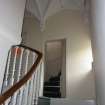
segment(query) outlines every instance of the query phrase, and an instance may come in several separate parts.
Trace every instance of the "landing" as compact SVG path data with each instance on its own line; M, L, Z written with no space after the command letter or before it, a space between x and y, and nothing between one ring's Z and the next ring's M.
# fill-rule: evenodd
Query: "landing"
M68 99L64 98L66 99L62 98L58 99L60 98L48 98L43 97L39 98L39 100L38 105L96 105L95 101L93 100L73 100Z

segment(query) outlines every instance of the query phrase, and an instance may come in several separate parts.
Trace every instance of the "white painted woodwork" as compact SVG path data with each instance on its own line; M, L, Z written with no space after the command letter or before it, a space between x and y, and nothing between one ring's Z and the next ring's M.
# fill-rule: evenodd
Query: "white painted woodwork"
M12 47L8 55L7 63L6 67L4 80L3 82L2 93L3 93L5 89L6 92L7 86L8 88L14 85L14 83L18 82L30 69L36 60L37 56L38 57L36 53L31 51L18 46L19 47L15 46L17 47ZM32 105L37 104L38 100L38 97L43 95L42 94L43 88L41 88L42 86L42 81L44 81L40 78L42 78L44 74L44 72L42 72L42 64L40 63L37 68L35 73L32 76L29 81L16 92L15 92L13 96L8 99L4 104L5 105ZM42 74L42 77L41 76ZM6 89L5 88L6 86Z
M32 99L33 87L34 76L32 76L32 78L30 80L30 87L29 92L29 96L28 100L27 105L31 105Z
M6 70L7 68L5 78L3 85L5 86L2 87L2 91L5 91L7 86L8 86L8 79L9 69L10 63L11 53L11 49L8 55L7 67ZM5 103L5 105L8 105L10 101L10 97Z
M39 96L43 96L43 91L44 81L43 83L44 79L44 70L43 61L41 61L40 68L40 87Z
M28 99L27 105L31 105L32 101L33 101L32 98L33 98L33 87L34 87L34 74L30 80L29 98ZM33 65L35 60L35 58L34 55L35 53L32 53L31 57L32 58L31 61L32 61L32 64L31 65ZM35 74L35 73L34 73Z
M15 72L16 68L15 70L16 64L17 55L18 47L16 47L15 50L16 51L12 53L15 53L14 56L13 60L14 58L13 64L13 68L11 77L11 81L10 85L13 85L14 83L14 78L15 80L14 76ZM11 64L11 66L12 66L12 65Z
M8 55L8 59L7 64L6 71L4 79L4 82L2 87L2 91L3 93L6 89L8 84L8 79L9 69L10 63L11 53L11 49Z
M22 78L25 74L24 75L25 71L24 71L26 66L26 64L25 66L27 59L26 61L27 57L27 54L25 50L24 49L22 61L22 64L21 67L22 65L21 70L22 70L21 73L22 73L21 76ZM16 105L22 105L24 92L25 88L25 86L22 86L22 87L19 92L20 92L19 96L18 97L18 101L17 99L18 104ZM23 59L26 58L25 60ZM24 70L23 71L23 69L24 69Z
M20 74L21 76L20 72L21 74L22 61L23 53L24 49L22 47L21 50L19 61L19 65L17 74L17 78L16 82L18 82L20 79ZM17 95L19 94L19 91L17 91L14 96L14 98L15 102L13 104L17 105L16 104L18 99Z
M28 94L29 82L29 81L25 84L24 89L24 93L22 97L23 98L22 101L22 105L27 105L27 100ZM26 58L25 71L25 75L27 73L28 69L28 65L29 53L30 53L27 49L27 51L26 55L27 53Z
M23 105L21 104L22 102L22 97L24 90L24 85L20 90L20 92L18 100L17 99L18 105Z
M37 86L38 80L37 82L38 78L38 71L36 70L35 78L35 82L34 89L35 87L34 91L35 89L34 94L34 104L36 105L37 103L37 95L38 89L37 91L38 87L37 89L38 84Z
M36 97L34 96L36 96L35 91L36 93L36 81L37 77L36 79L37 72L38 71L36 71L33 76L34 76L33 87L33 88L32 100L31 104L33 105L35 101ZM34 53L33 54L33 63L36 57Z
M8 85L13 86L15 78L14 75L15 77L16 66L16 62L18 50L19 47L16 47L15 50L16 51L12 53L16 53L14 55L13 68L11 77L10 84ZM10 105L16 104L16 96L17 92L12 96L11 100ZM14 48L13 47L13 49L14 49ZM11 66L12 66L12 65L11 64Z

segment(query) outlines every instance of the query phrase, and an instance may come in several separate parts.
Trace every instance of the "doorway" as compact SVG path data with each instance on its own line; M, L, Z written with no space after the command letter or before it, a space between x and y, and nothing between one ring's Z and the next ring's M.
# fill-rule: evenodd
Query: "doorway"
M44 96L49 97L57 98L66 97L66 39L60 39L58 40L52 40L46 41L45 46L45 69L44 84Z

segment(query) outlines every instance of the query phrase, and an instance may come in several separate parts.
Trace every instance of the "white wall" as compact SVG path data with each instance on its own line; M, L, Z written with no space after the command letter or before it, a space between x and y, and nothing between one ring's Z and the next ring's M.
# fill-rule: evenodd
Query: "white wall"
M6 63L8 52L12 44L10 43L12 42L7 41L9 40L2 37L1 38L1 33L0 35L0 90L1 92L3 78L4 77L4 73L6 65Z
M36 18L26 18L24 19L23 30L22 35L23 39L23 43L26 45L36 49L42 51L42 36L43 38L41 31L40 33L40 28L38 24L40 23L36 22L38 21L34 19Z
M1 35L5 36L6 34L6 38L7 37L15 42L18 42L19 43L21 39L21 34L23 19L24 14L25 2L27 0L8 0L10 1L4 0L0 0L0 31Z
M11 46L17 44L19 44L21 41L21 33L23 20L24 12L25 4L25 0L0 0L0 89L1 91L2 84L5 68L8 52Z
M94 26L92 28L92 45L93 49L94 61L94 66L96 81L96 88L97 104L100 105L105 105L105 56L104 58L105 52L105 0L93 0L91 1L92 5L91 3L92 9L91 7L92 12L91 10L92 14L92 24L90 25Z
M57 14L49 19L46 26L46 29L43 34L44 36L44 41L53 39L57 39L66 38L66 59L66 77L67 84L66 88L67 90L66 95L71 99L88 99L95 98L94 85L94 79L91 69L92 60L91 49L90 35L88 27L84 25L83 20L79 11L64 11L58 14Z
M94 77L93 75L94 75L92 71L91 70L92 59L91 48L90 35L88 26L84 25L83 20L79 11L72 11L66 10L68 11L63 11L49 18L47 21L46 27L44 32L41 33L38 25L36 20L29 18L28 19L27 30L24 30L30 33L30 28L31 29L33 29L31 33L34 33L32 34L27 34L28 39L27 37L26 43L34 48L43 48L43 52L44 50L44 45L46 41L51 40L61 39L65 38L66 40L66 83L67 81L66 90L67 90L66 93L67 97L71 99L94 99L95 97ZM42 47L41 45L42 43Z

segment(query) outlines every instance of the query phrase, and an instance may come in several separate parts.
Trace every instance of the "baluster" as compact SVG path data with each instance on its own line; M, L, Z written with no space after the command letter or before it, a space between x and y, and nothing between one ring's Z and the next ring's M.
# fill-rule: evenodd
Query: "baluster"
M35 92L35 98L34 96L35 100L35 105L37 105L38 98L39 90L39 65L36 70L36 75L35 82L36 80Z
M29 82L29 80L25 86L24 85L24 90L22 100L22 104L20 105L27 105L27 100L28 92ZM25 71L25 75L27 73L28 67L28 61L30 52L31 51L27 50L26 60Z
M31 98L29 104L30 105L32 105L34 102L34 96L33 98L34 92L34 84L35 80L34 82L35 76L34 74L32 78L32 83L31 94Z
M21 87L19 92L20 92L19 96L18 94L17 105L23 105L21 104L22 102L22 96L24 91L24 87Z
M14 58L13 63L13 67L12 72L10 80L9 86L11 86L15 83L14 82L15 77L14 79L15 71L16 61L17 55L18 47L13 48L15 47L12 48L16 50L13 50L16 52L12 52L16 54L14 56L13 60ZM13 104L15 100L14 101L13 97L12 95L10 102L6 105L10 104L9 105ZM11 71L9 71L10 72L11 74Z
M27 105L31 105L32 98L33 88L33 75L32 78L30 80L30 86L29 90L28 99Z
M14 79L15 69L16 64L17 52L19 47L14 48L16 49L15 52L14 60L13 65L13 70L11 78L11 87L14 83Z
M33 83L33 89L32 100L31 105L35 105L34 104L36 101L36 96L35 98L36 90L36 86L37 74L37 70L36 70L33 76L34 76ZM34 54L36 53L33 53L33 62L34 62L36 57L38 57Z
M18 49L20 47L15 47L15 52L13 64L13 71L11 76L10 85L11 87L14 83L15 77L14 78L15 74L15 71L16 61ZM13 105L15 103L16 99L15 100L13 95L11 98L10 104L8 105ZM14 96L16 94L15 92Z
M36 95L37 87L36 89L37 85L37 69L34 75L35 76L34 79L34 88L33 95L34 93L33 98L33 103L36 104Z
M26 71L23 71L25 69L24 66L26 66L27 57L28 55L27 55L28 53L26 53L26 56L24 56L24 55L26 51L25 50L23 51L23 59L22 59L22 65L21 65L21 75L20 75L20 78L22 78L22 76L24 76L24 73L26 73ZM23 97L22 96L23 96L23 93L24 93L25 87L23 86L20 88L19 92L20 94L18 95L17 105L22 105L22 100L23 100ZM26 57L26 58L25 57ZM25 59L25 60L24 60Z
M24 49L22 48L21 47L21 52L19 64L18 76L16 77L18 77L17 80L18 82L20 79L21 73L22 61Z
M2 89L2 93L5 92L8 84L8 80L9 68L11 55L11 49L8 56L8 58L6 68L6 72L5 72L3 84Z
M32 78L30 80L30 86L29 90L28 99L27 105L31 105L33 92L33 86L34 76L32 76ZM30 59L32 62L31 66L34 64L35 60L35 58L33 62L33 53L31 53L31 59Z
M37 82L37 95L36 93L37 100L36 104L37 104L40 91L40 78L41 74L40 76L41 72L41 67L40 69L41 65L39 64L38 68L37 72L38 70Z
M30 96L31 86L31 82L32 78L29 78L31 79L27 82L29 83L28 86L28 90L27 101L27 105L28 105L29 102L31 97ZM28 70L32 67L33 63L32 65L32 55L31 57L32 52L31 51L29 56L28 63Z
M42 93L43 90L41 90L43 86L42 87L40 86L44 84L42 83L43 81L43 77L40 77L44 74L41 74L45 72L42 72L42 66L41 62L37 69L38 72L37 77L37 81L36 94L36 105L37 105L39 95L40 96L42 96L43 91ZM41 80L41 78L42 78L42 79Z
M44 69L43 64L41 60L40 67L40 87L39 96L43 96L43 89L44 83L43 85L44 81L44 71L43 67Z
M8 86L8 80L9 68L11 55L11 50L10 50L7 62L7 65L5 66L7 66L5 75L5 79L3 84L2 93L6 91ZM4 104L4 105L8 105L10 101L10 98L7 100L6 101Z
M24 49L23 48L19 48L20 54L19 62L19 66L17 72L17 77L16 81L17 83L20 79L20 77L21 73L20 75L21 71L21 67L23 54ZM13 98L14 100L13 105L16 105L18 99L19 91L18 91L14 94ZM18 65L17 64L17 66L18 66Z
M38 97L41 96L41 81L42 83L41 79L42 81L41 77L42 78L41 76L43 75L42 72L42 63L40 63L40 67L39 74L39 90Z

